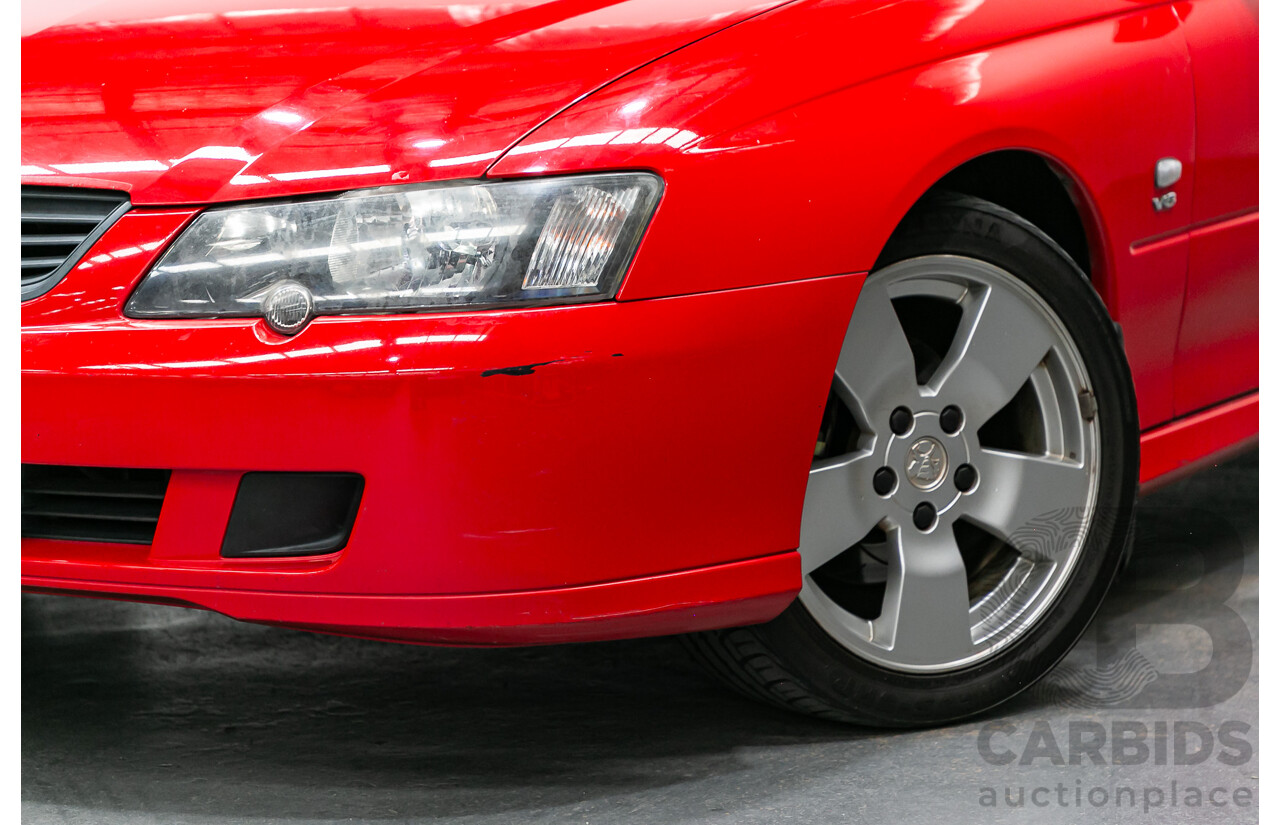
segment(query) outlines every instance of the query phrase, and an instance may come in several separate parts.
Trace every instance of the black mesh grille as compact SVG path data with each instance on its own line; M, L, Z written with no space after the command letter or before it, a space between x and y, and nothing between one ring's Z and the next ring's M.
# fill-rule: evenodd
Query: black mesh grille
M100 468L23 464L21 483L21 524L23 537L69 540L147 544L152 542L170 475L168 470Z
M96 238L106 227L103 223L128 201L127 195L116 191L78 188L23 185L21 192L21 277L23 288L32 286L53 275L78 252L84 254L81 245Z

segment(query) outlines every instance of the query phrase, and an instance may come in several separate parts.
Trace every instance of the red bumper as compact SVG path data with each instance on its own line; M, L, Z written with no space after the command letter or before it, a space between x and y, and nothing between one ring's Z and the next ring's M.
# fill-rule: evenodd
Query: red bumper
M190 213L126 215L56 289L23 306L23 462L174 470L153 544L146 546L23 540L24 586L178 601L250 620L367 636L462 644L534 643L670 633L768 620L784 608L801 584L796 545L808 463L839 346L862 277L851 275L682 297L521 311L318 319L294 339L280 339L255 321L141 323L122 318L119 307L150 259ZM341 552L307 560L222 559L219 548L239 477L252 470L349 471L365 476L365 491L350 541Z

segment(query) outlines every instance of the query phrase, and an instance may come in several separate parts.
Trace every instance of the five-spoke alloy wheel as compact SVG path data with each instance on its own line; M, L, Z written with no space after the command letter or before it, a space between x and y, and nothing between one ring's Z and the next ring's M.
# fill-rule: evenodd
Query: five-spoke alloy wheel
M1023 633L1051 602L1075 565L1084 536L1078 531L1050 548L1042 547L1042 521L1087 522L1097 493L1097 421L1080 398L1092 397L1092 388L1076 348L1050 308L1016 278L991 263L966 257L938 255L906 259L870 276L862 291L837 364L833 393L854 423L844 443L824 443L809 475L800 545L805 577L800 600L825 630L856 654L890 668L915 671L952 669L987 657ZM883 591L851 600L842 574L853 564L859 573L880 566L885 574ZM915 326L946 323L934 340L949 338L945 352L935 352ZM1016 398L1026 410L1010 423L993 419ZM938 305L937 311L900 318L897 305ZM1009 552L988 553L997 539ZM958 308L958 318L947 318L947 307ZM883 479L896 476L887 492ZM983 438L989 423L998 430ZM962 521L971 529L957 534Z
M977 198L946 194L931 198L908 215L862 288L841 349L812 461L801 520L799 547L803 577L798 601L767 625L700 634L689 645L715 673L743 692L810 713L875 724L920 725L958 719L984 710L1032 684L1065 654L1092 617L1118 567L1129 537L1137 473L1136 415L1131 382L1117 330L1080 268L1048 237L1013 213Z

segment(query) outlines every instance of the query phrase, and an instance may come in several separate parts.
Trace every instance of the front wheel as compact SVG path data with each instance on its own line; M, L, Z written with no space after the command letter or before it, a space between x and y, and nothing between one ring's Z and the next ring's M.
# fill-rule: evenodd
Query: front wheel
M843 343L811 467L801 527L802 588L798 600L770 624L690 636L688 645L711 670L742 692L797 710L871 725L920 726L966 718L1006 700L1042 677L1074 644L1098 608L1122 560L1132 525L1138 462L1136 412L1130 375L1116 328L1082 272L1052 240L1015 214L977 198L944 193L908 214L863 287Z

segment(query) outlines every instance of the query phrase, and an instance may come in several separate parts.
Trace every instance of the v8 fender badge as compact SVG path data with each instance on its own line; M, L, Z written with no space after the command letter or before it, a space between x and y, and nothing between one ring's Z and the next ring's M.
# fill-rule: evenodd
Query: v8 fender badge
M1159 189L1165 189L1172 186L1180 180L1182 173L1182 164L1178 159L1171 157L1165 157L1157 161L1154 172L1155 186ZM1153 208L1158 212L1166 211L1176 205L1177 197L1175 192L1170 191L1152 198Z

